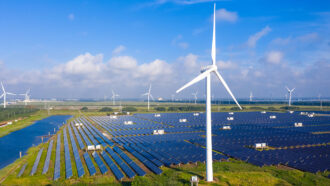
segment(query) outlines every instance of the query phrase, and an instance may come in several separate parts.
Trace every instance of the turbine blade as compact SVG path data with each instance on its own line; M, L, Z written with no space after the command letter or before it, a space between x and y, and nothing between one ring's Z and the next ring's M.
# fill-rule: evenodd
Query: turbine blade
M5 91L5 90L2 82L1 81L1 86L4 93Z
M216 14L215 16L216 10L216 4L214 4L214 10L213 25L213 32L212 47L212 54L211 52L212 60L212 64L215 65L216 63L216 38L215 34L216 28L215 29L216 25Z
M210 72L209 70L207 71L206 71L199 75L195 78L186 84L176 91L176 93L178 93L184 89L198 82L206 77Z
M4 96L4 92L0 97L0 99Z
M290 90L287 86L286 88L290 93Z
M154 99L152 95L150 93L150 96L154 102Z
M222 83L226 89L227 91L235 102L240 109L242 110L242 108L237 101L230 89L227 84L218 71L214 70L216 71L214 71L217 76Z
M294 88L290 91L292 92L296 89Z
M16 95L16 94L8 92L6 92L6 94L11 95Z

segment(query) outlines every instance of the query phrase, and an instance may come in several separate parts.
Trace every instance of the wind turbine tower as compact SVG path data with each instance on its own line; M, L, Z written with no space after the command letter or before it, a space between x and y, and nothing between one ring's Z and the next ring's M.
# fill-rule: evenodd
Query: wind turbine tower
M148 112L150 108L150 99L151 97L153 101L154 100L153 96L151 94L151 84L150 84L148 92L147 92L141 96L147 96L148 104Z
M30 94L29 96L30 90L31 89L28 89L25 94L18 94L24 96L24 104L27 105L27 104L30 100Z
M194 93L191 94L194 96L194 104L196 104L197 100L197 94L198 92L197 91Z
M6 103L7 105L6 99L7 95L16 95L16 94L8 92L6 92L2 82L1 81L1 85L3 93L0 97L0 100L3 96L3 103L5 109L6 107Z
M212 130L211 132L212 127L211 122L212 122L211 117L211 74L214 73L218 78L224 86L227 91L238 106L241 110L242 109L225 81L220 74L217 69L216 62L216 48L215 25L216 22L215 17L216 19L215 14L216 6L214 3L213 29L213 33L212 48L211 54L212 60L212 64L201 69L201 74L186 84L176 91L176 93L178 93L184 89L204 79L206 79L206 180L209 182L213 181L213 175L212 142Z
M253 97L252 90L250 93L249 101L252 102Z
M286 88L289 94L289 103L288 101L289 105L290 107L291 105L292 92L296 89L294 88L290 90L287 86Z
M118 93L117 95L112 89L112 95L113 105L115 105L115 101L116 97L119 97Z

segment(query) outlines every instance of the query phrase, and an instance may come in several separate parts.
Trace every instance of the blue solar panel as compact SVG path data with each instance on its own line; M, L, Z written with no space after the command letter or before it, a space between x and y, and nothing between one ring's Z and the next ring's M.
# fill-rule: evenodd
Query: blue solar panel
M107 173L108 169L107 168L104 164L99 155L95 152L92 153L92 154L95 160L95 161L97 164L102 174L103 174Z
M55 162L54 175L54 180L58 180L56 179L60 178L60 155L61 139L61 133L58 133L57 137L56 152Z
M136 175L135 174L130 167L126 165L114 151L108 147L107 146L106 150L110 155L116 162L121 168L127 176L127 177L132 178Z
M42 147L39 151L33 166L30 174L31 176L35 174L40 160L41 155L43 151L43 149Z
M124 148L134 155L137 158L147 167L153 172L156 174L161 174L162 172L162 170L160 169L152 163L137 152L129 147L125 145L124 144Z
M108 165L115 176L117 180L121 180L124 176L117 166L115 164L107 154L105 151L102 151L101 154L103 158Z
M65 127L64 130L63 135L64 133L64 141L65 163L66 175L66 179L67 179L73 176L72 169L70 154L70 151L68 143L67 132L67 127Z
M53 140L52 139L49 143L48 147L47 154L44 165L42 174L46 174L48 172L50 160L51 155L52 151L53 144Z
M76 164L76 165L78 176L79 177L83 176L85 173L80 157L75 141L75 140L70 127L68 127L69 131L70 139L73 152Z
M90 158L89 154L87 152L83 154L83 156L85 160L87 166L90 174L92 176L96 174L96 170L94 165Z
M17 177L21 177L25 170L27 165L27 163L25 163L21 168L18 175L17 176Z
M147 173L141 168L122 151L119 147L115 146L114 147L113 149L126 161L126 163L132 168L133 168L136 173L140 176L143 176Z

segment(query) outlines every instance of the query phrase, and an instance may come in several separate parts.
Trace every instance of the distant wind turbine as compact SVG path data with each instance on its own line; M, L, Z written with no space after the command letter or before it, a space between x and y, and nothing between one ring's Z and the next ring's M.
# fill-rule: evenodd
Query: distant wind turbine
M288 103L290 107L291 105L292 92L296 89L294 88L290 90L287 86L286 88L289 94L289 102Z
M6 92L2 82L1 81L1 85L3 93L0 97L0 100L3 96L3 103L5 109L6 107L6 103L7 105L6 99L7 95L16 95L16 94L8 92Z
M253 97L252 90L250 93L249 101L252 102Z
M25 105L27 105L27 101L28 103L30 101L30 97L29 92L30 94L30 89L29 89L25 92L27 93L22 94L18 94L25 97L24 100Z
M141 96L147 96L148 104L148 112L150 108L150 99L151 97L153 101L154 100L153 96L151 94L151 84L150 84L148 92L147 92Z
M211 132L212 127L211 122L212 122L211 117L211 74L214 73L225 87L227 91L238 106L241 110L242 109L225 81L220 74L217 69L216 62L216 49L215 26L215 22L216 24L215 15L216 6L214 3L213 29L213 33L212 48L211 54L212 58L212 65L207 66L203 68L202 67L201 74L199 75L195 78L176 91L176 93L178 93L184 89L206 78L206 180L209 182L213 181L213 177L212 146L212 130Z
M197 94L198 92L197 91L194 93L191 94L194 96L194 104L196 104L197 100Z
M115 101L116 97L119 97L118 93L117 95L112 89L112 95L113 105L115 105Z

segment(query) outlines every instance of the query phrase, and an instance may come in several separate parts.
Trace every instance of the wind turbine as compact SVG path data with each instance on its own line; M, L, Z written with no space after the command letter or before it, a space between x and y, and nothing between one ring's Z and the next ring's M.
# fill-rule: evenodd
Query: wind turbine
M253 97L252 90L250 93L249 101L252 102Z
M30 97L29 92L30 94L30 89L28 89L25 94L18 94L23 96L26 98L24 100L26 106L28 104L26 103L30 101Z
M3 102L4 108L6 108L6 104L7 104L6 100L6 96L9 95L16 95L16 94L8 92L6 92L2 82L1 81L1 85L3 93L0 97L0 100L3 96Z
M112 95L113 105L115 105L115 98L120 96L117 94L112 90Z
M194 102L196 105L197 98L197 94L198 92L197 91L194 93L191 94L194 96Z
M152 100L154 100L153 96L151 94L151 84L150 84L148 92L147 92L141 96L147 96L148 102L148 112L150 108L150 98L151 96Z
M215 14L216 6L214 3L213 29L213 33L212 48L211 54L212 58L212 65L207 66L201 69L201 74L192 80L176 91L176 93L178 93L184 89L206 78L206 180L210 182L211 181L213 181L213 165L212 158L212 140L211 111L211 73L214 73L218 78L224 86L227 91L240 109L242 109L225 81L220 74L217 69L216 62L216 49L215 26Z
M289 106L291 106L291 104L292 92L296 89L294 88L290 90L287 86L286 88L289 94Z

